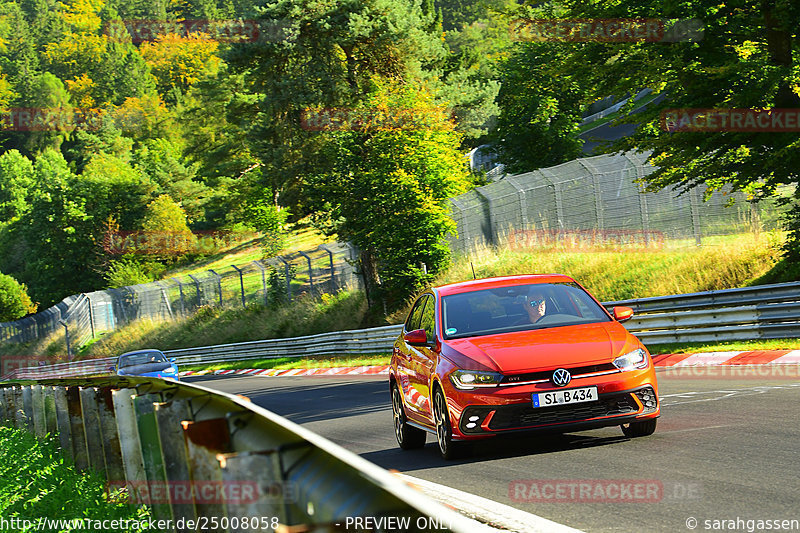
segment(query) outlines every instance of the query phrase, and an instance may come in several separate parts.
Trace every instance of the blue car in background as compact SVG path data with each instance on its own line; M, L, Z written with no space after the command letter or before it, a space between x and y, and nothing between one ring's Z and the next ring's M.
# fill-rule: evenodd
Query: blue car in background
M178 369L177 365L174 363L175 359L168 359L163 352L155 349L147 349L124 353L120 355L114 369L119 376L139 376L165 378L179 380Z

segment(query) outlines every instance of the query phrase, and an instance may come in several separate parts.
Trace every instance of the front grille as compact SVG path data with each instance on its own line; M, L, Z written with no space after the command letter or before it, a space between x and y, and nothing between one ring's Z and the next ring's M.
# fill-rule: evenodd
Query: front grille
M530 403L504 406L474 406L466 408L461 419L461 430L465 433L481 433L480 423L471 428L466 428L466 421L475 416L482 422L491 411L496 411L488 425L489 430L497 431L566 422L578 422L591 419L616 415L633 414L638 411L638 406L631 393L607 395L596 402L591 402L542 408L533 408Z
M519 374L505 375L501 383L503 385L512 385L516 383L524 383L533 381L550 380L554 370L548 370ZM578 367L567 368L573 379L583 375L601 372L614 371L619 370L611 363L603 363L605 364L590 365Z

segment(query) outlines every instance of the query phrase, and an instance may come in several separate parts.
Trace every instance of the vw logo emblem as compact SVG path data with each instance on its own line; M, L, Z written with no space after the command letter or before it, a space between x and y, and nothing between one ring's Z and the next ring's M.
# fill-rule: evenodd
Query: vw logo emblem
M568 370L561 368L554 371L551 379L554 385L561 387L563 387L569 384L571 380L571 375Z

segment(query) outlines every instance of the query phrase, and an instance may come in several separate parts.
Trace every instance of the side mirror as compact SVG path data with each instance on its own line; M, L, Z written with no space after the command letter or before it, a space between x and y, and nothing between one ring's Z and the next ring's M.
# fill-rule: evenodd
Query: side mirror
M617 321L622 322L629 320L634 314L634 310L628 307L619 306L613 308L613 316Z
M115 365L111 365L109 368L109 371L114 372L116 372L116 367Z
M169 362L173 363L177 360L174 358L169 358L169 360L168 358Z
M403 338L406 343L410 345L416 345L416 346L428 344L427 335L424 329L418 329L409 332L405 334Z

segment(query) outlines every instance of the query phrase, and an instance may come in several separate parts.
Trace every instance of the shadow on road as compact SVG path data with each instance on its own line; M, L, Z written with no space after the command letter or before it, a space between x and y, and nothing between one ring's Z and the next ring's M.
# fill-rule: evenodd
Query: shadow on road
M555 454L572 450L604 446L627 440L623 435L597 437L589 435L569 434L562 435L554 434L522 437L494 438L489 440L472 443L467 447L467 452L463 459L448 461L441 458L435 440L435 436L430 434L425 448L419 450L405 451L398 448L393 448L360 454L362 457L385 468L395 469L405 472L438 468L461 464L479 463L483 461L548 454Z

